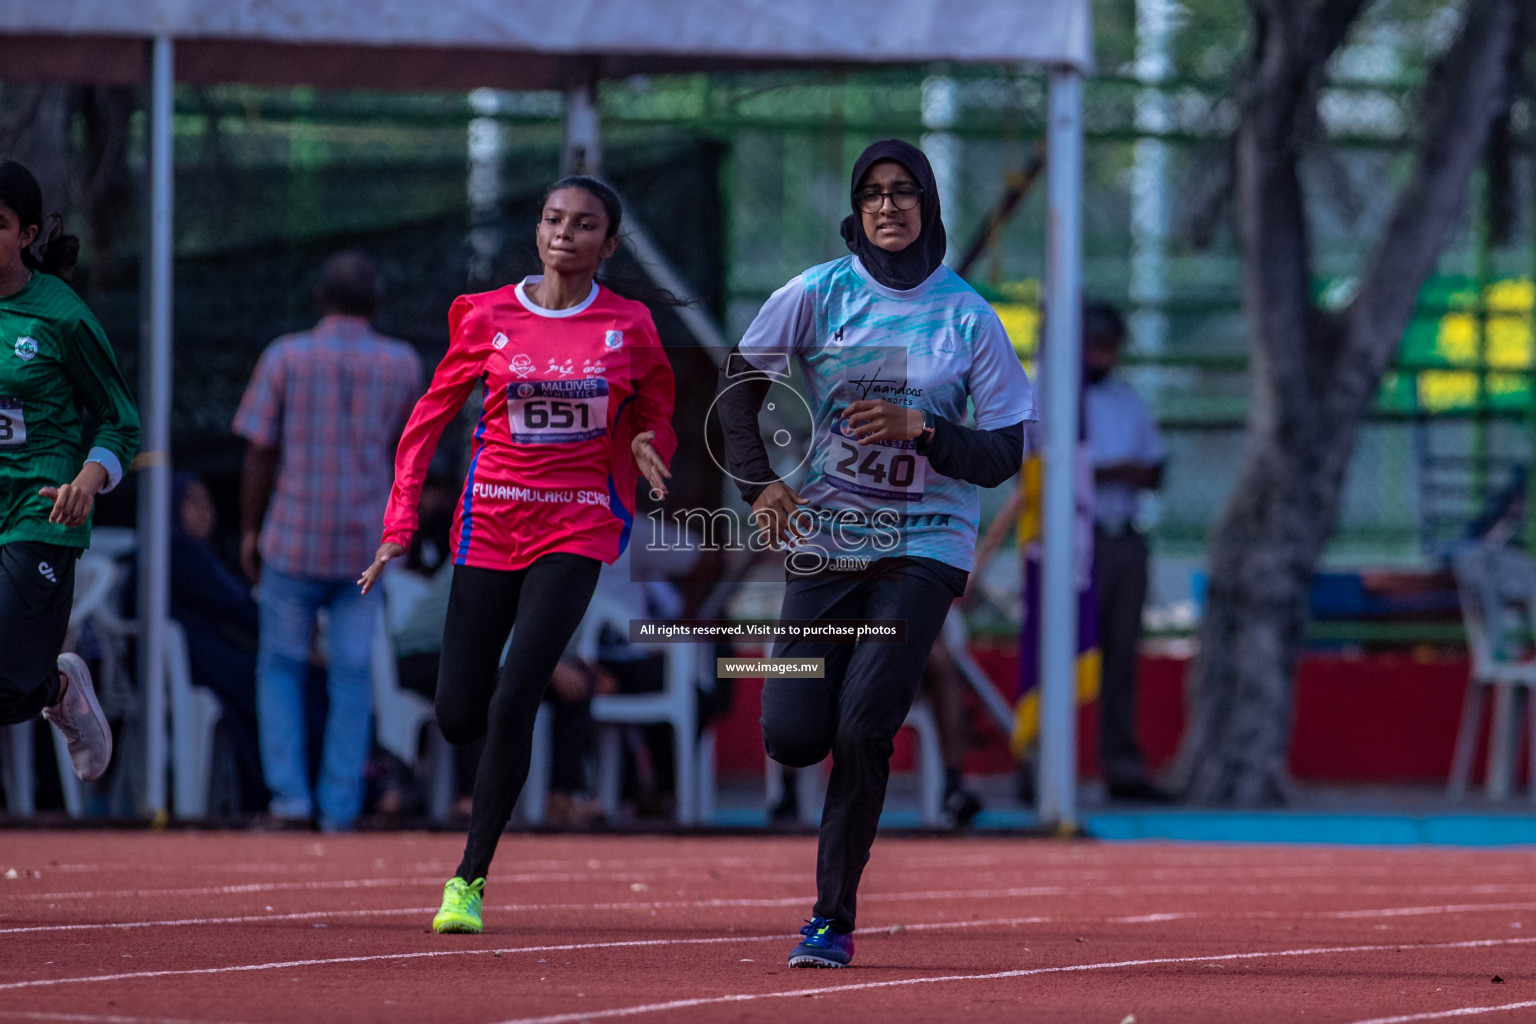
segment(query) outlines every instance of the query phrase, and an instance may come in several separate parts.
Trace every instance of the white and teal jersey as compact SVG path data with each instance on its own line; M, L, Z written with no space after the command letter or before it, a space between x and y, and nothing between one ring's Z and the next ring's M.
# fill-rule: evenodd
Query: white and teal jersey
M992 430L1037 418L1032 386L993 309L962 278L942 266L915 288L899 292L872 280L856 256L850 255L805 271L769 297L742 339L738 350L755 368L787 377L791 360L799 365L815 428L799 491L826 517L850 510L839 530L851 543L838 543L828 552L931 557L969 572L973 564L979 515L978 486L938 474L910 441L858 445L844 434L845 424L839 414L851 402L870 398L926 410L955 423Z

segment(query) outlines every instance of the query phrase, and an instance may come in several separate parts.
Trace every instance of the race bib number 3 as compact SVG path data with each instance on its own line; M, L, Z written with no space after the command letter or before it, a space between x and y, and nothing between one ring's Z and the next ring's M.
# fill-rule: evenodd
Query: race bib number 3
M0 448L23 446L26 441L26 427L22 403L16 399L0 397Z
M507 387L509 428L512 441L519 444L559 444L579 442L605 436L609 393L608 382L600 377L570 380L515 381Z
M846 429L846 421L839 421L837 428L829 433L830 448L823 465L827 481L836 488L867 496L893 501L922 502L928 459L916 453L916 441L877 441L863 447L842 432Z

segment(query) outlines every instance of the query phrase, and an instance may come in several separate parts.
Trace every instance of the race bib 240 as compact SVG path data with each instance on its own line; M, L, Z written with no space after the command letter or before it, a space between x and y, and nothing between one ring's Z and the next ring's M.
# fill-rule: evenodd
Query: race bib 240
M837 419L827 432L824 441L827 447L823 467L827 482L837 488L866 496L891 501L922 502L928 459L916 453L916 442L912 440L876 441L862 447L848 434L847 419Z

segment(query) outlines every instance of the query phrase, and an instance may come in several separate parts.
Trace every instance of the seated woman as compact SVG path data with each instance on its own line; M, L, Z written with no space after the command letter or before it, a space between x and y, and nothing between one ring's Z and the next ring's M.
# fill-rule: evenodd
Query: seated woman
M256 814L266 807L268 796L263 780L256 735L255 700L255 641L257 630L257 608L246 585L222 561L211 543L218 517L208 489L194 474L182 472L173 477L170 601L170 614L184 629L193 683L212 690L223 704L223 725L233 749L238 787L238 814Z

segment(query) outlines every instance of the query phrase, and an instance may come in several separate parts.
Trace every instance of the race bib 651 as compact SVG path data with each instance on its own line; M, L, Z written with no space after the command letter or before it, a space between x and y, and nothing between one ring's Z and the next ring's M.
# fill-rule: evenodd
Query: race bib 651
M512 442L522 444L552 444L573 443L605 436L610 385L603 377L568 380L534 380L513 382L507 386L509 428Z

